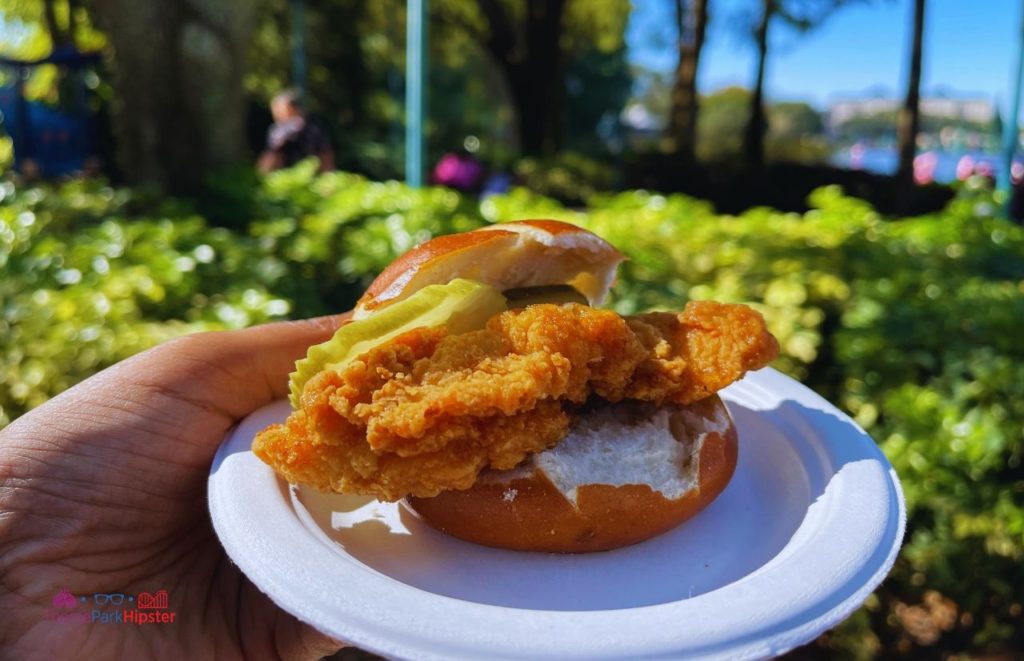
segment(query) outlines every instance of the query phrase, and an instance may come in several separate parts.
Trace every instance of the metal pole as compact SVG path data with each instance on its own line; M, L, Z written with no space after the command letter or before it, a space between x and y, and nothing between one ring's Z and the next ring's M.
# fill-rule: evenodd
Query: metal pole
M422 187L424 182L424 119L426 104L425 72L427 68L427 28L426 13L428 0L407 0L406 83L406 142L405 165L406 183L410 186L416 188Z
M305 0L290 0L291 53L292 84L298 91L301 101L305 104L308 92L305 38Z
M1024 2L1021 2L1021 21L1017 47L1017 58L1015 74L1013 81L1013 91L1010 101L1010 111L1004 122L1002 175L1000 179L1000 188L1006 195L1006 210L1008 216L1012 195L1012 177L1011 172L1014 154L1017 148L1019 132L1018 120L1020 108L1022 85L1022 77L1024 77Z

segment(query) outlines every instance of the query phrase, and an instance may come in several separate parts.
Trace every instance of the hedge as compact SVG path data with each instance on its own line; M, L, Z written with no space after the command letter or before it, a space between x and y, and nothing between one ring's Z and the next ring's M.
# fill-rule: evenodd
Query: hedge
M565 218L603 235L628 254L611 305L625 313L652 308L677 308L690 299L745 300L764 312L784 351L776 365L848 411L878 441L903 480L910 516L906 543L892 575L855 616L817 642L818 653L851 655L1003 652L1024 648L1024 340L1024 230L994 217L990 196L967 187L942 213L895 221L884 219L869 206L830 187L816 191L803 215L756 208L737 216L716 215L710 205L688 197L635 191L590 197L581 211L519 189L481 202L438 187L418 190L343 173L315 175L310 163L265 177L244 204L251 218L243 230L215 227L186 203L79 180L53 188L0 186L0 426L107 365L177 334L322 314L348 307L377 272L404 250L432 236L519 217Z

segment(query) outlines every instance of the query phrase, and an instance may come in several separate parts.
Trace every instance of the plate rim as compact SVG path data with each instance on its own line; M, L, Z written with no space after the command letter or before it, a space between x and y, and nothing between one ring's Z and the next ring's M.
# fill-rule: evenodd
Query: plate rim
M323 550L322 543L302 527L286 494L278 504L291 511L291 525L301 527L306 535L282 535L280 530L262 530L263 535L256 534L259 525L248 527L248 533L234 534L245 527L233 526L242 514L230 491L218 488L227 458L238 453L252 455L250 450L233 447L244 441L245 422L276 403L255 411L228 432L212 463L208 485L210 515L217 535L229 556L255 585L284 610L319 629L369 651L395 658L440 659L472 658L484 654L490 658L502 650L478 647L489 637L478 635L451 640L444 627L410 631L406 620L402 629L394 629L394 615L380 604L343 598L340 604L348 606L343 634L332 622L337 617L322 605L306 600L266 566L289 556L282 547L290 547L291 555L311 542ZM704 658L757 658L781 653L805 643L847 618L885 578L899 553L906 523L905 499L897 475L880 448L852 419L809 388L773 369L769 367L749 374L740 382L768 394L773 390L786 393L778 402L792 401L838 418L857 440L864 459L876 460L886 495L875 507L888 510L882 538L863 562L871 576L852 589L844 581L832 591L843 590L840 600L815 617L801 620L799 612L782 621L783 630L765 632L763 626L737 638L711 639L705 644L674 649L618 644L603 644L601 654L594 649L548 648L522 648L506 658L587 658L649 655L696 654ZM564 611L536 610L472 602L431 592L401 582L352 559L355 569L348 577L360 585L377 582L376 591L396 588L410 597L441 605L453 615L491 627L497 619L506 625L516 619L520 625L534 617L535 633L565 634L567 627L596 625L609 614L626 619L659 617L686 612L724 590L735 590L777 560L777 556L746 577L696 597L647 606L593 611ZM290 492L290 488L262 463L265 471L253 481L264 485L269 477L279 486L271 492ZM263 561L250 551L253 544L270 555ZM271 519L265 513L256 519L265 525ZM817 606L821 599L806 606L805 611ZM726 389L722 394L727 403L731 400ZM791 539L779 555L790 549ZM807 522L804 518L794 538ZM304 578L317 580L314 572ZM551 642L543 634L537 640ZM258 487L253 497L262 497Z

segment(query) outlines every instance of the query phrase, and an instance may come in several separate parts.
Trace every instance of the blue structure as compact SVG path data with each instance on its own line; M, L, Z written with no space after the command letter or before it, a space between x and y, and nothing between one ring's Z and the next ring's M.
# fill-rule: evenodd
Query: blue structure
M87 104L87 90L83 80L85 70L99 63L101 56L97 53L82 53L71 47L56 48L48 57L37 60L27 61L0 57L0 66L11 73L11 83L0 88L0 107L3 128L12 139L14 149L15 169L21 172L31 169L42 177L57 177L82 170L89 158L97 156L96 121ZM72 99L63 99L60 107L26 100L24 96L24 83L33 68L45 64L53 64L68 70L73 86Z
M424 184L425 161L424 156L424 126L427 102L425 77L427 69L427 8L428 0L408 0L407 9L406 78L405 112L406 116L405 163L406 184L414 188L421 188Z

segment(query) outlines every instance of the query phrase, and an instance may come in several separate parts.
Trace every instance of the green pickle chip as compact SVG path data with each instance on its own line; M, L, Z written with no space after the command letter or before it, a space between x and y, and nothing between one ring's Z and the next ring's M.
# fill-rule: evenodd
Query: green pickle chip
M296 370L289 376L290 401L293 408L298 410L303 389L311 377L323 370L339 370L355 358L401 334L416 328L446 326L454 333L461 333L482 328L490 317L506 309L506 298L495 289L481 283L464 279L456 279L444 285L427 286L407 298L386 307L367 318L351 322L340 327L329 341L310 347L306 357L296 362Z

